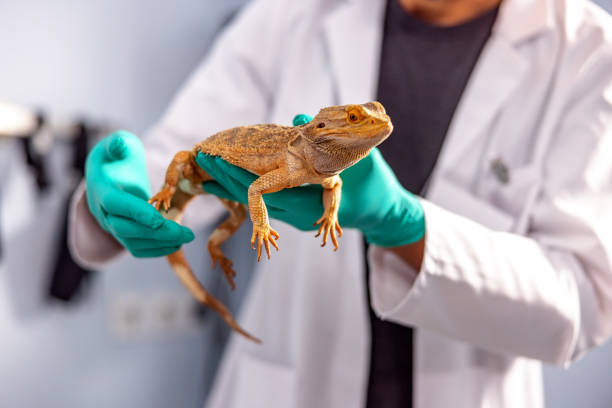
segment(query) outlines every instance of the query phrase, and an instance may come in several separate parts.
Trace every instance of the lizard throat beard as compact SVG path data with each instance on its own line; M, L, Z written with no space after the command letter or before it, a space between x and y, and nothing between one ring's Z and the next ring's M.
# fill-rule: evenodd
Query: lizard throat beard
M329 138L327 140L311 144L312 149L318 153L313 156L313 162L315 170L320 173L326 175L333 175L338 174L345 169L351 166L369 154L369 151L385 139L373 139L363 140L362 143L355 143L356 139L345 139Z

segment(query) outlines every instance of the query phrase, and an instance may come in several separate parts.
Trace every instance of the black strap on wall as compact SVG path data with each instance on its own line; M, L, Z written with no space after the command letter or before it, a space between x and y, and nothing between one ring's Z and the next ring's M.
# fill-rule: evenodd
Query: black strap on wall
M33 133L19 138L19 139L26 162L29 168L33 171L39 193L43 192L50 186L43 155L37 152L33 145L33 140L36 135L45 124L45 119L44 114L38 113L36 116L36 127ZM0 224L0 259L2 259L3 252L2 235L2 230ZM2 204L2 198L0 193L0 209Z
M34 133L20 139L25 157L27 165L33 170L37 186L40 192L44 192L50 185L44 162L44 156L39 153L34 149L33 140L36 135L45 124L45 118L42 113L38 113L36 117L37 123L36 129Z
M81 291L83 285L92 272L81 267L75 262L70 253L68 246L68 224L71 198L75 190L72 190L65 201L62 229L59 239L56 260L50 285L49 293L50 297L67 302L73 301ZM85 162L88 150L88 141L90 132L86 124L82 121L77 123L74 129L75 134L72 140L72 169L80 179L84 176Z

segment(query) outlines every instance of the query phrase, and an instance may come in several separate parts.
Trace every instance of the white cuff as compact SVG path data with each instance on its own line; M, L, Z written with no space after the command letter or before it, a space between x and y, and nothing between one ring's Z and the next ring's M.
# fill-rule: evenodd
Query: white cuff
M375 246L371 246L368 254L371 272L369 281L372 302L372 306L377 313L383 317L396 307L398 303L402 300L411 289L418 275L416 271L394 253L391 250Z
M124 252L123 247L109 234L100 227L97 221L90 212L87 204L85 190L85 183L83 180L76 190L72 198L70 208L68 244L72 255L76 262L87 269L98 269L119 255Z

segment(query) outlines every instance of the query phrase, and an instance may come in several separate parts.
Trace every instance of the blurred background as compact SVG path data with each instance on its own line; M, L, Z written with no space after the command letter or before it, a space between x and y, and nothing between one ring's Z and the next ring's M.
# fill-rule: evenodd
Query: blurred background
M175 92L204 57L215 36L247 0L150 2L135 0L128 2L114 0L81 2L65 0L50 2L27 0L16 2L0 1L0 408L59 407L201 407L228 332L194 303L163 260L137 260L124 257L100 271L84 271L73 263L66 251L64 224L67 199L79 180L87 147L110 129L125 128L141 136L159 118ZM587 355L567 371L545 366L546 401L549 408L581 407L608 408L612 405L612 346L610 342ZM227 294L219 273L211 273L204 243L209 231L198 231L196 240L187 247L188 256L208 287L234 308L239 307L242 292ZM29 112L24 122L31 138L2 138L2 122L8 109L2 102L16 104ZM246 288L252 260L247 251L229 251L239 273L238 288ZM612 0L596 0L610 12ZM237 239L246 242L249 232L243 230Z

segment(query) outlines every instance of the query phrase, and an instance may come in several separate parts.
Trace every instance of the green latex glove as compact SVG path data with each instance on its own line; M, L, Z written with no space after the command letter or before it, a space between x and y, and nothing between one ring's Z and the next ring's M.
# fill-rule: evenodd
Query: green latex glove
M191 230L172 221L164 219L147 201L150 196L150 186L145 165L144 147L137 137L125 130L114 133L97 143L87 157L85 173L87 202L90 211L102 228L110 234L136 257L152 257L168 255L179 249L181 245L194 239L194 235Z
M341 227L358 228L370 243L387 247L399 246L416 242L425 235L425 222L423 209L417 198L402 187L378 149L373 149L368 156L340 174L343 182L341 202L338 216ZM307 185L263 195L270 217L281 220L301 230L309 230L318 229L313 224L323 214L322 189L321 185ZM230 164L220 158L199 153L195 161L216 181L204 183L204 190L220 197L240 202L247 203L248 186L258 177L245 170Z

